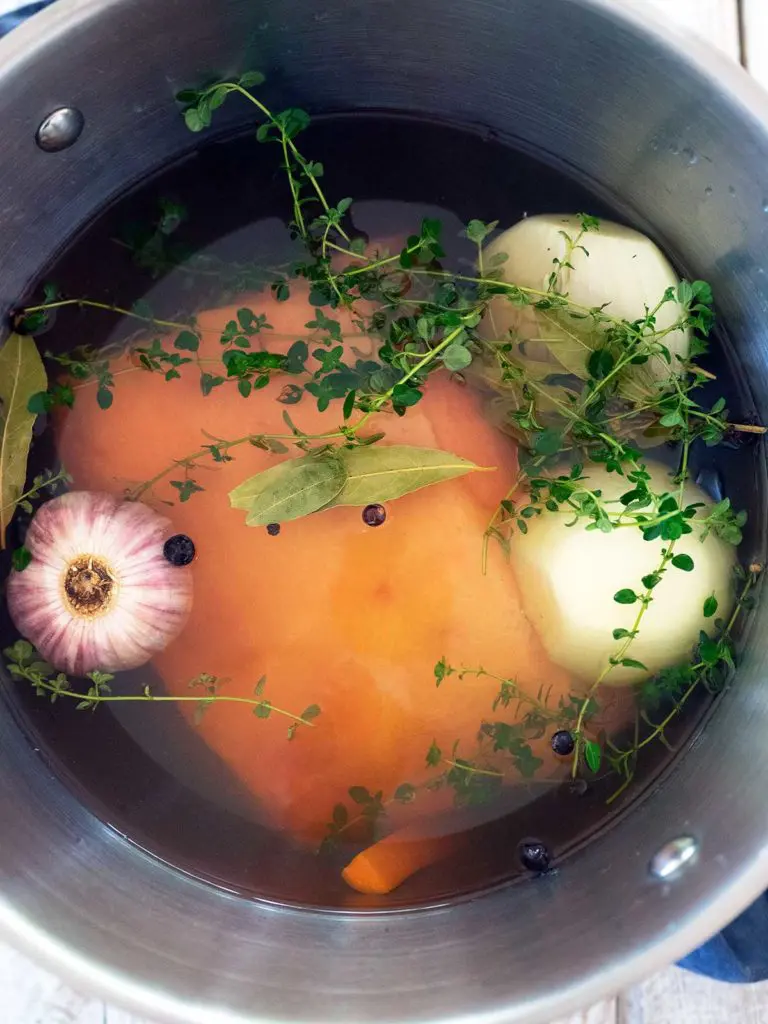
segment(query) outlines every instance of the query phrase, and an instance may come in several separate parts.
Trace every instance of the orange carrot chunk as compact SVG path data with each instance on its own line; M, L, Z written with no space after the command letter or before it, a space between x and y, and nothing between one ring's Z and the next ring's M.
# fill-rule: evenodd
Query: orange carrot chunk
M343 870L342 877L350 887L361 893L373 895L382 895L390 893L416 872L457 852L460 847L468 843L467 833L441 834L428 827L428 823L424 822L405 827L377 842L356 856Z

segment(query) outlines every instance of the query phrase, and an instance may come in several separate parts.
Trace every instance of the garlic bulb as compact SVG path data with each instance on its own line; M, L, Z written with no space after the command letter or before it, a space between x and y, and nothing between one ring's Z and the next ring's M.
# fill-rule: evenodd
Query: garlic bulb
M181 630L192 605L192 580L190 569L172 566L163 555L163 543L171 532L170 522L143 504L123 501L108 494L82 491L69 493L45 503L33 518L25 543L33 558L23 571L10 574L7 591L9 612L18 631L37 648L43 658L59 670L79 676L95 669L113 671L139 667L165 647Z

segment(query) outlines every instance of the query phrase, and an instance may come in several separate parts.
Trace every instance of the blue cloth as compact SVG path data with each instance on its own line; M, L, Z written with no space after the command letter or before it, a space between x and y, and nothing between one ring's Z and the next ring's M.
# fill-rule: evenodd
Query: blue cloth
M53 0L37 0L37 2L28 3L20 6L16 9L4 15L0 16L0 37L8 33L25 19L50 5Z
M3 15L0 15L0 37L6 34L30 16L42 10L53 2L53 0L36 0L36 2L27 3Z
M733 983L750 983L768 979L768 894L764 894L755 904L711 940L682 960L678 965L693 972L718 980ZM25 19L50 5L54 0L39 0L19 7L14 11L0 17L0 37L8 33Z
M680 966L699 974L722 981L734 983L751 983L768 979L768 893L765 893L741 915L712 939L680 962Z

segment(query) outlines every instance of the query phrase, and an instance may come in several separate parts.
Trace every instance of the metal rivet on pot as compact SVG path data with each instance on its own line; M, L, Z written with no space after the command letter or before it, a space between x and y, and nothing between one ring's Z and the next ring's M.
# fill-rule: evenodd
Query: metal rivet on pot
M666 880L677 874L682 868L692 862L698 852L698 842L692 836L683 836L669 841L655 854L650 863L649 868L650 873L655 879Z
M74 144L80 136L86 123L81 111L73 107L61 107L49 114L38 127L35 138L37 145L46 152L58 152L64 150Z

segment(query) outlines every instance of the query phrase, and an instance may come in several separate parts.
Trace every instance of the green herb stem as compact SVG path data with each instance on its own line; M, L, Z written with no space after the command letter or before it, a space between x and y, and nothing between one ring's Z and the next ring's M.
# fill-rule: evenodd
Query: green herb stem
M399 253L370 262L365 262L364 266L345 270L342 276L349 278L374 272L393 263L399 263L403 253ZM366 256L329 242L327 247L357 260L367 260ZM405 254L414 255L418 253L421 245L413 245L405 248Z
M69 477L66 470L63 468L42 483L29 488L13 501L0 506L0 515L19 505L23 501L38 498L41 489L46 489L60 482L68 481Z
M193 703L200 705L208 705L216 703L234 703L267 708L269 712L285 717L298 724L314 728L314 723L279 707L264 699L214 694L199 696L156 696L150 693L148 688L141 694L132 695L90 694L59 687L43 678L40 674L20 665L16 665L13 670L15 675L26 680L36 687L59 697L73 698L91 705L106 703L128 702Z
M199 460L206 457L212 457L211 445L208 445L182 458L175 460L152 477L127 492L126 499L136 501L176 469L180 467L188 470ZM260 441L296 441L297 434L249 434L230 440L216 440L213 445L220 453L226 453L235 448L247 443L256 443ZM300 434L302 440L313 440L322 441L339 439L345 436L343 432L338 431L322 434L308 435Z
M705 661L698 661L691 668L694 678L670 711L664 718L642 741L638 741L637 729L633 745L628 751L617 751L618 756L616 763L620 766L618 770L625 771L630 759L636 759L639 752L659 738L663 738L666 730L670 724L681 712L689 699L702 683L711 665ZM738 618L742 612L749 593L756 583L761 570L761 566L752 566L749 571L730 618L720 634L719 642L728 641ZM622 785L606 800L610 806L627 788L632 783L633 773L629 772Z
M476 669L463 668L455 670L459 679L469 676L491 679L499 684L505 692L505 706L514 700L522 704L530 705L544 718L551 721L560 721L561 715L549 708L546 702L524 691L514 679L503 677L480 667Z
M171 329L186 330L192 329L189 323L160 319L150 316L143 315L119 306L83 298L70 298L24 307L20 312L25 315L36 312L48 311L71 306L96 309L111 312L143 322Z
M313 172L308 168L306 160L300 152L293 141L286 133L283 127L276 119L271 110L262 103L248 90L236 83L230 82L212 86L205 92L210 93L224 86L228 92L236 92L242 95L248 100L277 128L281 135L281 142L285 159L285 168L289 178L289 182L293 182L288 156L289 152L296 159L307 179L311 184L326 214L330 212L330 206L322 188ZM291 187L297 224L304 224L300 202L292 184ZM340 235L348 242L352 242L341 225L337 223L336 228ZM306 228L301 234L305 237Z
M409 273L436 278L448 279L461 282L492 287L498 289L533 297L538 300L546 300L552 298L551 292L494 279L454 273L430 268L412 268ZM576 311L588 317L593 317L597 310L572 301L570 298L563 298L563 306ZM607 314L601 308L600 313L601 319L616 326L625 327L627 322Z
M393 396L397 388L405 384L435 360L437 356L449 346L465 329L464 322L443 338L435 347L431 349L413 366L401 377L399 381L386 392L374 400L375 409L367 413L352 429L359 430L375 411L379 411Z
M643 619L653 599L652 595L653 587L648 587L639 598L639 609L627 636L588 690L581 705L574 730L575 744L572 765L572 777L577 777L584 737L583 732L586 715L596 691L605 681L609 675L626 656L639 631ZM662 575L673 556L675 541L668 541L661 559L652 575Z
M216 441L215 446L219 452L226 453L239 446L261 440L268 441L316 441L329 442L342 440L347 441L358 434L365 425L394 395L398 387L408 382L430 363L457 338L464 328L460 326L450 332L412 367L384 394L376 397L373 402L373 407L355 423L344 429L313 435L301 434L266 434L262 435L250 434L231 440ZM211 456L210 446L206 446L185 457L175 460L152 477L126 493L127 500L137 500L150 490L178 467L189 469L200 459Z
M505 773L496 770L482 769L468 763L457 761L450 759L444 758L442 762L450 767L475 775L497 778L505 778Z

